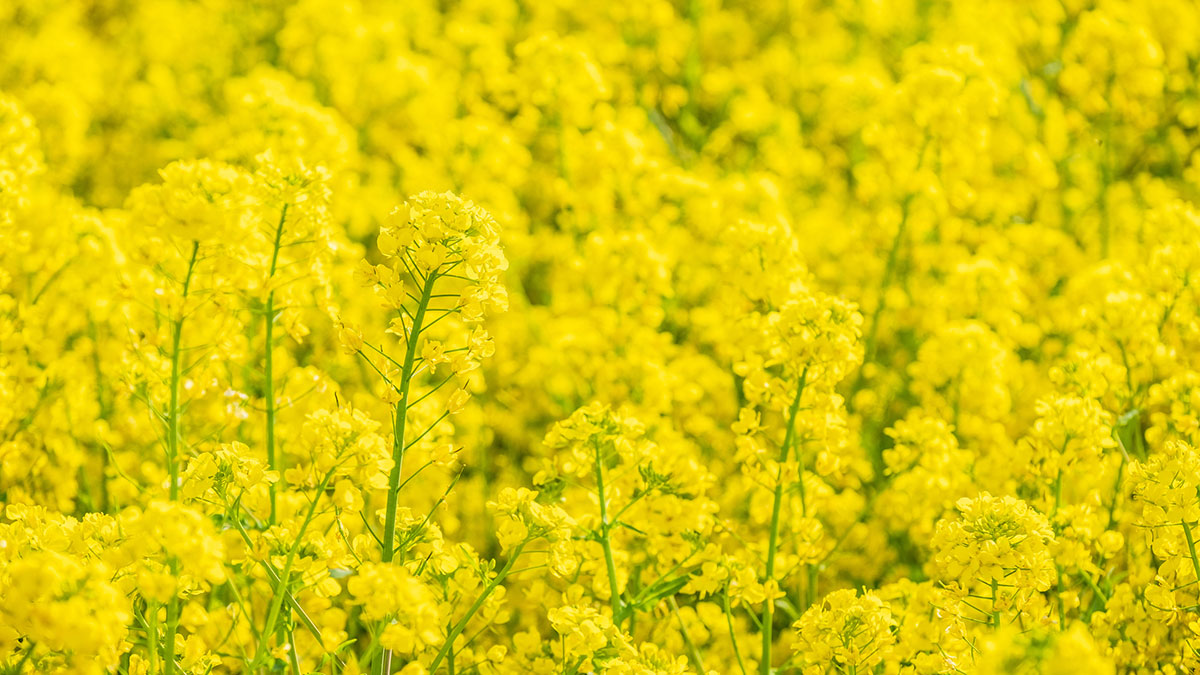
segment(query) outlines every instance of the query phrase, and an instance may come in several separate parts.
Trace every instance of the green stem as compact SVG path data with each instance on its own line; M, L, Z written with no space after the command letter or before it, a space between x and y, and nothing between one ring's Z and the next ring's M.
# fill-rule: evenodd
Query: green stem
M1054 504L1051 516L1053 518L1057 513L1061 505L1062 499L1062 470L1059 468L1054 485Z
M106 401L106 396L99 345L100 345L95 322L89 313L88 320L88 334L92 344L91 352L99 419L108 420L111 414L110 407ZM104 452L99 454L101 462L99 486L100 499L99 511L106 514L109 510L108 469L110 459L108 453Z
M1065 630L1066 623L1065 618L1065 608L1062 596L1063 591L1062 574L1062 568L1056 563L1057 588L1056 601L1059 619L1059 630ZM1063 473L1061 467L1057 473L1054 485L1054 504L1051 516L1051 520L1055 517L1061 506L1062 501ZM1066 446L1066 442L1064 442L1064 453Z
M737 661L742 675L747 675L746 668L741 653L733 623L732 613L730 605L729 590L726 586L723 599L723 606L730 638Z
M518 559L525 544L523 543L514 548L510 559L491 582L483 590L464 616L454 627L448 635L446 640L429 667L428 672L434 674L441 663L452 651L454 642L466 627L469 622L495 590L509 574Z
M998 597L998 581L994 577L991 581L991 588L993 604L992 609L992 624L995 629L999 629L1000 625L1000 613L997 607Z
M1109 188L1114 180L1111 149L1112 131L1112 121L1110 115L1105 115L1103 150L1104 157L1100 163L1101 173L1101 183L1097 202L1100 218L1100 259L1107 259L1109 254L1111 230L1110 219L1106 197ZM1111 95L1112 88L1110 82L1108 90Z
M179 314L173 323L170 394L170 405L168 413L168 446L167 459L169 478L169 497L171 501L179 501L179 470L180 432L180 387L182 351L182 338L184 323L186 319L186 303L198 255L199 241L194 241L182 290ZM167 628L164 637L164 668L166 675L172 675L175 671L175 636L178 626L180 609L177 595L173 595L167 607ZM178 576L178 562L172 559L171 570L173 576Z
M1198 558L1194 541L1190 526L1186 521L1181 521L1189 551L1190 557L1193 564L1193 568L1197 579L1197 583L1200 583L1200 558Z
M293 615L300 620L318 642L322 639L321 631L303 609L290 592L286 592L286 600ZM255 545L239 519L233 517L232 521L244 543L249 547ZM267 574L271 582L279 584L280 577L269 560L258 560Z
M914 195L909 194L901 201L901 218L887 256L884 270L879 287L879 296L875 307L872 312L864 342L864 355L863 368L874 361L879 323L882 314L886 308L886 297L893 281L899 257L899 253L904 241L911 202ZM860 367L860 379L863 372Z
M381 556L382 562L388 563L393 560L395 553L395 534L399 489L405 452L405 430L409 396L418 341L437 275L436 269L426 277L408 338L405 357L402 367L400 390L400 399L396 405L394 416L393 465L390 474ZM373 675L382 675L391 659L391 650L386 650L373 661Z
M770 526L766 566L763 582L768 583L774 579L780 520L783 497L783 465L787 460L794 438L794 425L798 412L807 377L807 369L799 379L795 396L789 408L787 426L783 443L780 450L779 461L780 465L774 492L772 515ZM771 656L773 645L773 621L774 599L769 596L764 602L762 613L762 653L760 671L761 675L769 675L771 671ZM803 483L803 469L798 479Z
M801 613L816 603L818 596L818 581L819 563L812 565L806 565L808 575L807 594L804 607L801 608Z
M595 476L597 485L601 523L598 537L604 553L609 585L611 606L614 620L621 615L621 600L618 587L614 557L612 551L610 532L610 525L607 514L607 506L600 445L598 441L593 441L595 457Z
M404 440L406 417L414 363L419 336L436 278L436 272L431 272L425 281L410 333L402 369L400 389L400 398L395 409L393 448L393 465L389 477L389 489L383 538L382 562L392 562L395 553L394 545L396 514L398 503L398 489L402 473L402 466L406 446Z
M169 601L167 609L167 621L164 650L164 660L165 672L169 675L175 672L175 636L177 632L180 615L178 591ZM179 572L178 559L172 559L170 565L172 577L178 578Z
M158 638L158 608L157 603L149 602L147 605L147 623L148 675L157 675L158 667L158 653L159 649Z
M194 242L186 276L183 285L180 309L180 315L174 319L172 327L171 379L170 384L170 404L168 412L168 441L167 459L169 478L169 496L171 501L177 501L179 489L178 472L178 456L180 441L180 407L181 347L183 328L186 317L184 311L197 258L199 243Z
M1121 451L1121 457L1113 490L1113 496L1108 509L1108 523L1107 528L1111 528L1115 518L1115 511L1120 497L1124 471L1128 458L1128 453L1120 433L1116 434L1119 448Z
M1117 502L1121 497L1121 479L1124 478L1124 464L1126 464L1126 455L1121 452L1121 464L1117 466L1117 482L1112 488L1112 500L1109 504L1109 527L1112 527L1112 521L1115 517L1117 506Z
M266 448L269 471L279 471L276 449L275 429L276 403L274 392L274 379L273 358L275 311L274 300L275 293L272 287L268 294L265 309L265 368L264 395L266 411ZM273 250L267 284L270 286L277 269L278 258L288 209L288 204L283 204L275 235ZM277 518L277 486L273 481L269 486L270 511L268 523L274 525Z
M1062 596L1063 592L1062 571L1062 567L1056 564L1057 586L1056 600L1059 619L1059 631L1066 630L1065 609L1065 604Z
M315 516L317 508L323 494L337 467L335 467L327 472L318 485L304 520L288 553L284 566L279 573L279 577L266 618L254 660L254 664L260 664L266 650L270 635L274 633L284 599L288 594L287 588L291 570L305 533Z
M690 636L679 612L679 608L674 596L670 596L668 601L679 625L680 631L686 646L688 648L689 656L698 673L705 673L707 670L704 665L703 659L697 647Z
M864 341L864 358L851 391L857 391L863 384L866 366L874 362L879 324L882 314L886 308L886 296L893 282L899 260L899 254L903 245L912 203L917 194L913 192L905 195L901 202L901 217L885 263L885 268L879 286L879 297L870 319ZM927 134L918 153L915 171L919 172L924 163L925 155L931 139ZM879 457L880 464L875 468L882 470L881 457Z
M287 632L290 647L289 652L290 659L294 675L302 675L295 638L294 630L290 628Z
M1096 596L1101 600L1102 606L1107 605L1108 597L1092 578L1084 571L1080 570L1079 574L1091 589Z

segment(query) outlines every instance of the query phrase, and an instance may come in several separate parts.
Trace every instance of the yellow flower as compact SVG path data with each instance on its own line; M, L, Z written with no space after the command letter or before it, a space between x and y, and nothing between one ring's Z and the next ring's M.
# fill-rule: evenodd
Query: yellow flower
M828 594L819 605L808 610L794 625L796 636L793 648L805 666L832 667L838 670L872 668L890 658L889 650L894 645L896 621L886 603L871 593L860 596L854 590L839 590Z
M131 193L129 207L136 221L154 233L184 241L197 241L207 243L226 243L236 238L247 224L246 220L249 215L250 192L253 182L252 176L235 167L207 160L175 162L160 170L161 184L144 186Z

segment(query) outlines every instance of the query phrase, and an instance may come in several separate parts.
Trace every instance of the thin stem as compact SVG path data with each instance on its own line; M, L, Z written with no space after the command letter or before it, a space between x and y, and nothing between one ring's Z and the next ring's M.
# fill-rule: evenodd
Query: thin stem
M1054 504L1051 516L1052 517L1057 514L1057 512L1061 506L1062 498L1062 490L1063 484L1061 467L1056 476L1054 484Z
M167 623L164 641L164 660L165 672L169 675L175 672L175 636L178 630L178 625L180 618L180 608L178 594L172 596L167 607ZM172 576L177 578L179 574L179 564L177 559L172 559L170 566Z
M679 608L674 596L668 597L668 602L679 624L680 631L689 653L689 657L698 673L705 673L707 670L704 665L703 659L697 647L691 638L680 613Z
M295 617L298 617L309 632L319 642L322 638L321 631L307 614L291 592L285 590L286 600ZM271 581L279 585L280 576L271 563L269 559L257 560L263 567ZM254 543L238 518L234 518L232 521L242 539L248 546L252 547Z
M158 667L158 653L159 649L158 638L158 608L156 603L151 602L147 604L147 624L148 675L157 675Z
M442 413L440 417L432 423L420 434L410 442L406 443L404 450L406 451L419 442L427 435L450 414L448 411Z
M281 570L263 628L260 634L260 640L254 660L254 664L259 664L266 653L268 637L274 632L283 602L288 593L287 587L292 567L306 531L314 518L323 493L334 473L337 467L333 467L326 473L317 487L304 521L297 532L295 540L289 550L284 566Z
M184 323L186 319L186 303L198 255L199 241L194 241L182 290L179 315L173 322L173 329L171 363L170 406L168 412L168 444L167 459L169 479L169 497L171 501L179 501L179 472L180 428L181 409L180 404L180 388L182 351L181 346ZM175 671L175 635L178 625L180 610L178 596L174 594L167 605L167 628L164 638L164 664L166 675L172 675ZM178 561L172 560L170 567L173 576L178 576Z
M780 519L783 497L783 464L787 460L794 438L794 425L798 412L807 377L806 369L798 381L796 394L789 408L787 426L783 443L780 449L778 474L774 491L772 515L770 527L764 583L768 584L774 579L775 569L776 549L778 544ZM760 666L760 674L765 675L771 674L771 654L773 646L773 622L774 598L770 597L768 587L768 596L763 605L761 626L762 642L762 654ZM803 482L803 470L798 479Z
M437 668L453 649L454 642L466 627L469 622L495 590L511 572L513 566L519 558L525 542L515 547L509 560L496 576L483 590L464 616L454 627L448 635L446 640L429 667L428 672L432 674L437 672Z
M1061 631L1066 629L1065 610L1065 603L1062 596L1063 592L1062 567L1056 564L1057 586L1056 601L1059 619L1059 624L1058 629Z
M990 585L991 589L992 607L992 627L999 630L1000 624L1000 612L997 607L998 597L998 579L993 578Z
M179 404L182 351L181 347L183 328L186 317L184 311L200 243L194 242L182 291L179 317L173 321L172 332L171 374L170 389L170 402L167 419L168 424L167 453L169 480L169 496L171 501L177 501L179 489L178 478L178 456L180 441L180 420L181 412Z
M879 286L879 296L871 315L868 329L864 339L864 351L863 368L874 361L877 336L880 318L886 308L887 293L891 286L896 269L900 250L903 244L906 232L910 206L913 197L910 193L901 201L901 218L886 259L884 271Z
M379 375L381 380L399 394L401 390L391 380L370 358L366 353L360 350L357 353L368 366Z
M264 395L266 410L266 450L269 470L274 471L281 470L277 463L275 429L276 404L274 392L274 374L273 361L275 310L275 291L273 286L268 293L265 310L265 370ZM283 204L275 234L273 250L267 283L270 287L277 268L279 251L289 204ZM268 523L274 526L277 516L277 486L273 481L269 486L270 511Z
M1198 580L1200 580L1200 560L1197 556L1196 548L1190 526L1186 520L1181 522L1184 531L1185 537L1194 571Z
M393 465L389 478L389 490L383 538L382 562L391 562L394 556L394 546L396 514L398 503L398 488L402 474L402 466L405 449L405 435L406 417L414 363L421 327L436 277L432 272L424 283L421 300L414 318L411 338L408 342L401 376L400 397L395 409L393 448Z
M1065 614L1065 604L1062 595L1063 591L1062 572L1062 567L1056 563L1057 592L1055 597L1059 619L1059 630L1065 630L1066 625ZM1061 468L1057 472L1054 484L1054 503L1051 515L1052 520L1056 515L1062 504L1063 472ZM1070 439L1064 440L1063 453L1065 453L1066 446Z
M395 552L395 531L398 503L399 488L405 451L405 428L414 362L423 321L428 307L437 275L435 270L424 279L421 298L414 317L401 374L400 399L396 404L395 411L393 446L393 466L390 473L387 503L385 514L385 528L383 533L382 560L386 564L393 560ZM380 675L384 672L385 662L390 660L390 650L384 650L382 657L374 660L373 673Z
M289 655L294 675L302 675L301 667L298 656L298 651L296 646L294 630L290 629L287 631L289 643Z
M805 600L805 604L801 611L805 610L809 607L816 603L818 596L818 579L819 567L816 565L810 565L806 564L808 581L807 586L807 595Z
M1108 528L1111 528L1114 520L1116 507L1120 496L1121 486L1124 471L1127 460L1127 456L1122 447L1121 460L1118 469L1116 480L1114 486L1113 497L1108 510Z
M723 596L723 606L730 638L739 667L743 675L747 675L746 668L741 653L733 623L732 613L730 605L730 600L727 587Z
M97 334L96 324L92 317L89 313L88 320L88 334L92 343L91 356L96 389L96 397L100 419L108 419L111 413L109 406L106 401L104 379L101 363L99 340ZM109 453L105 452L100 457L101 466L99 483L100 501L100 512L107 513L109 509L109 494L107 477L107 470L110 463Z
M1110 217L1107 204L1107 192L1114 179L1111 155L1112 115L1105 115L1103 150L1104 157L1100 163L1101 175L1101 183L1097 201L1100 218L1100 259L1108 259L1110 242ZM1111 95L1112 88L1110 83L1109 91Z
M1092 578L1084 571L1080 570L1079 574L1091 589L1096 596L1101 600L1102 606L1107 604L1108 597Z
M610 535L610 523L608 519L605 489L600 445L598 441L593 441L595 457L595 476L597 484L601 523L598 537L604 553L609 583L610 601L614 618L621 616L621 601L618 588L615 564L612 549Z
M454 651L452 647L448 654L447 661L447 670L449 675L455 675L456 667ZM447 624L447 629L448 633L454 628L449 621Z
M455 377L454 373L445 378L427 392L415 400L412 404L414 406L418 405L440 389Z

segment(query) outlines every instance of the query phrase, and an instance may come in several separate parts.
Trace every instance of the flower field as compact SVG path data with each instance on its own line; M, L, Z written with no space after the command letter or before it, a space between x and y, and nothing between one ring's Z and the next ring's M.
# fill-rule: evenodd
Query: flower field
M1183 675L1200 669L1200 210L1200 4L1185 0L0 0L0 674L629 675Z

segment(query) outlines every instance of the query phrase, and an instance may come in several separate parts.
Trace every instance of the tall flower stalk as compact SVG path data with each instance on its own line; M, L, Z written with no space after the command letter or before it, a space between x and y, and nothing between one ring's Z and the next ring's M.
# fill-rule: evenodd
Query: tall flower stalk
M280 251L289 205L285 203L281 209L278 224L276 228L268 277L269 290L264 310L264 340L265 344L264 365L264 382L263 386L266 421L265 437L268 468L272 471L279 471L279 466L276 448L276 409L277 403L274 390L275 375L274 364L274 355L275 343L274 328L276 320L275 297L275 290L272 284L277 270ZM275 524L277 516L277 487L273 482L269 487L270 508L269 523Z
M359 355L379 375L385 387L385 398L393 403L392 463L388 479L379 557L384 564L403 559L405 542L397 543L397 518L404 479L404 456L415 443L432 438L446 417L460 411L470 397L464 386L466 375L478 367L479 360L492 354L491 340L481 328L469 326L482 320L488 311L506 308L507 297L498 277L508 265L499 247L497 223L481 209L451 194L421 193L394 211L381 230L377 245L387 264L375 265L364 262L359 271L393 316L386 332L401 341L404 353L400 359L390 356L388 345L365 342L357 330L343 325L343 343L349 352ZM372 672L378 675L391 671L392 651L384 648L372 662ZM414 435L410 426L415 408L422 405L441 409L422 418L424 428ZM441 400L432 396L455 379L461 384ZM461 631L476 609L448 632ZM449 636L439 659L446 657L454 636ZM449 374L438 372L444 364L449 366ZM486 601L486 592L476 604Z

